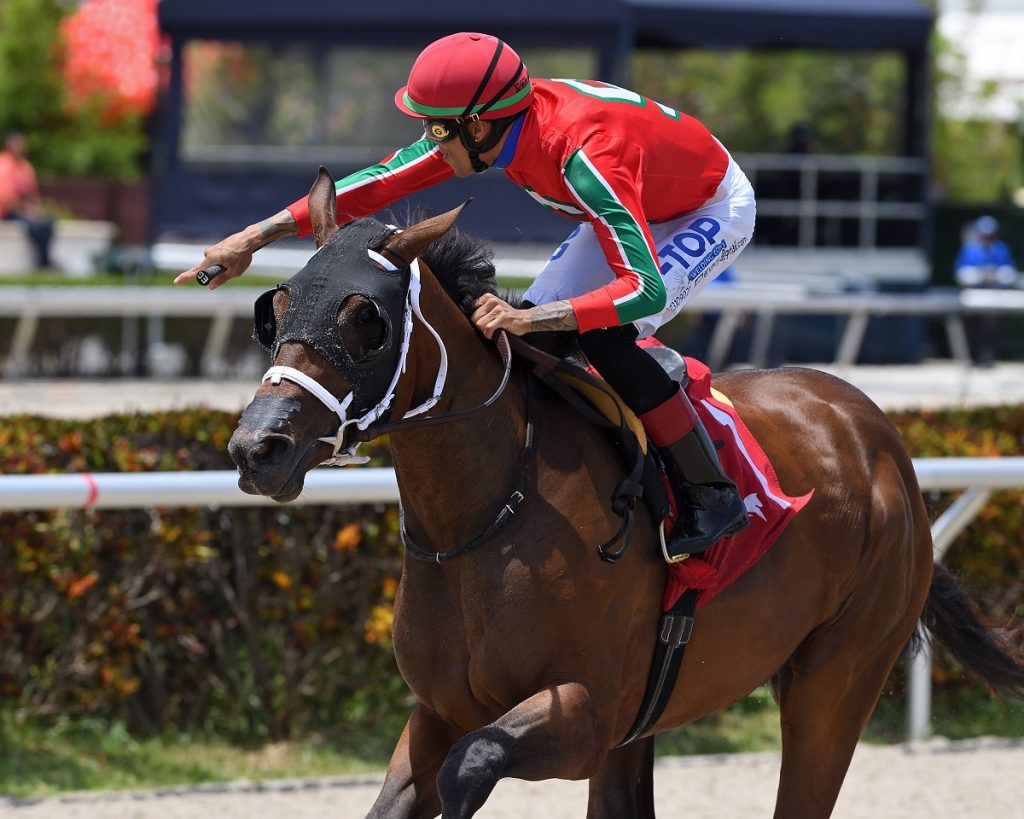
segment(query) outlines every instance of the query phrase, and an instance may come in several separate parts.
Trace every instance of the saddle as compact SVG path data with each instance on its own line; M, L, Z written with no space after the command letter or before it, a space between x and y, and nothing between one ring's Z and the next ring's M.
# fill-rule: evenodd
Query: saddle
M528 362L536 376L590 422L607 430L624 464L626 474L612 494L611 507L623 520L622 526L611 540L596 547L602 561L613 563L624 555L630 544L635 526L634 516L638 498L642 498L655 521L660 521L660 536L664 540L666 530L670 531L675 519L675 503L668 488L669 484L654 448L648 446L647 437L639 417L627 406L614 389L592 371L571 357L558 357L531 345L520 337L510 336L513 351ZM656 347L655 357L672 377L685 385L685 360L669 347Z

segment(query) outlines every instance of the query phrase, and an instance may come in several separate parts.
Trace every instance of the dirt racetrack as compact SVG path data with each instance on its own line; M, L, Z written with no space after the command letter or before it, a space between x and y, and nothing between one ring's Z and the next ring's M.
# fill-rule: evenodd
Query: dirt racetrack
M981 739L956 742L937 739L911 746L859 746L833 816L842 819L1024 819L1024 740ZM354 819L365 816L379 789L381 776L227 784L143 792L74 794L27 804L0 799L0 816L16 819L262 819ZM658 816L692 819L752 819L772 816L778 773L777 753L667 758L658 761L655 777ZM582 819L586 812L586 783L560 781L541 783L503 780L478 816L482 819Z

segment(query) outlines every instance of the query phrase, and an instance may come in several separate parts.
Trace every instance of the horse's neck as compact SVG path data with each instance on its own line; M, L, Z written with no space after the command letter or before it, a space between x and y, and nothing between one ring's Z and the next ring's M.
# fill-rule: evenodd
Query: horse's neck
M488 409L450 422L392 432L390 442L404 509L411 530L430 539L422 546L438 550L454 548L486 525L513 489L521 461L525 430L524 404L521 386L513 378L503 395ZM422 311L443 340L448 354L448 376L441 400L427 415L476 407L488 399L499 385L504 370L494 345L480 337L432 277L424 277ZM411 401L418 402L433 389L439 361L438 347L426 329L417 324L410 353L412 393Z

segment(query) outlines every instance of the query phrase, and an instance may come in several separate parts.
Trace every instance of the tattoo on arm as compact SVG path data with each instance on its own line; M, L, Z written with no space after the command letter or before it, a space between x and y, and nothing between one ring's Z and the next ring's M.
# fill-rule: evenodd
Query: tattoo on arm
M296 235L296 223L290 212L286 209L257 224L264 245L269 244L281 238Z
M531 332L538 331L569 331L578 329L578 323L573 309L568 299L532 307L529 311L531 323Z

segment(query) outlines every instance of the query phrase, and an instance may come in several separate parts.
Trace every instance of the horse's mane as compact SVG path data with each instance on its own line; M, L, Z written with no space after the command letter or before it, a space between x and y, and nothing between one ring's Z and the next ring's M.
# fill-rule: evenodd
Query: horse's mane
M496 274L493 258L493 251L485 241L453 227L422 254L422 258L450 297L467 316L472 313L477 299L485 293L497 293ZM412 225L433 215L423 209L417 209L404 220L406 225Z
M486 241L465 232L454 226L428 248L421 256L449 296L466 315L472 315L477 299L485 293L498 293L493 255L493 251ZM558 356L579 355L578 336L574 333L538 332L527 334L526 339L532 344ZM430 217L431 213L420 207L400 222L411 225ZM506 290L500 296L514 307L523 307L522 293Z

